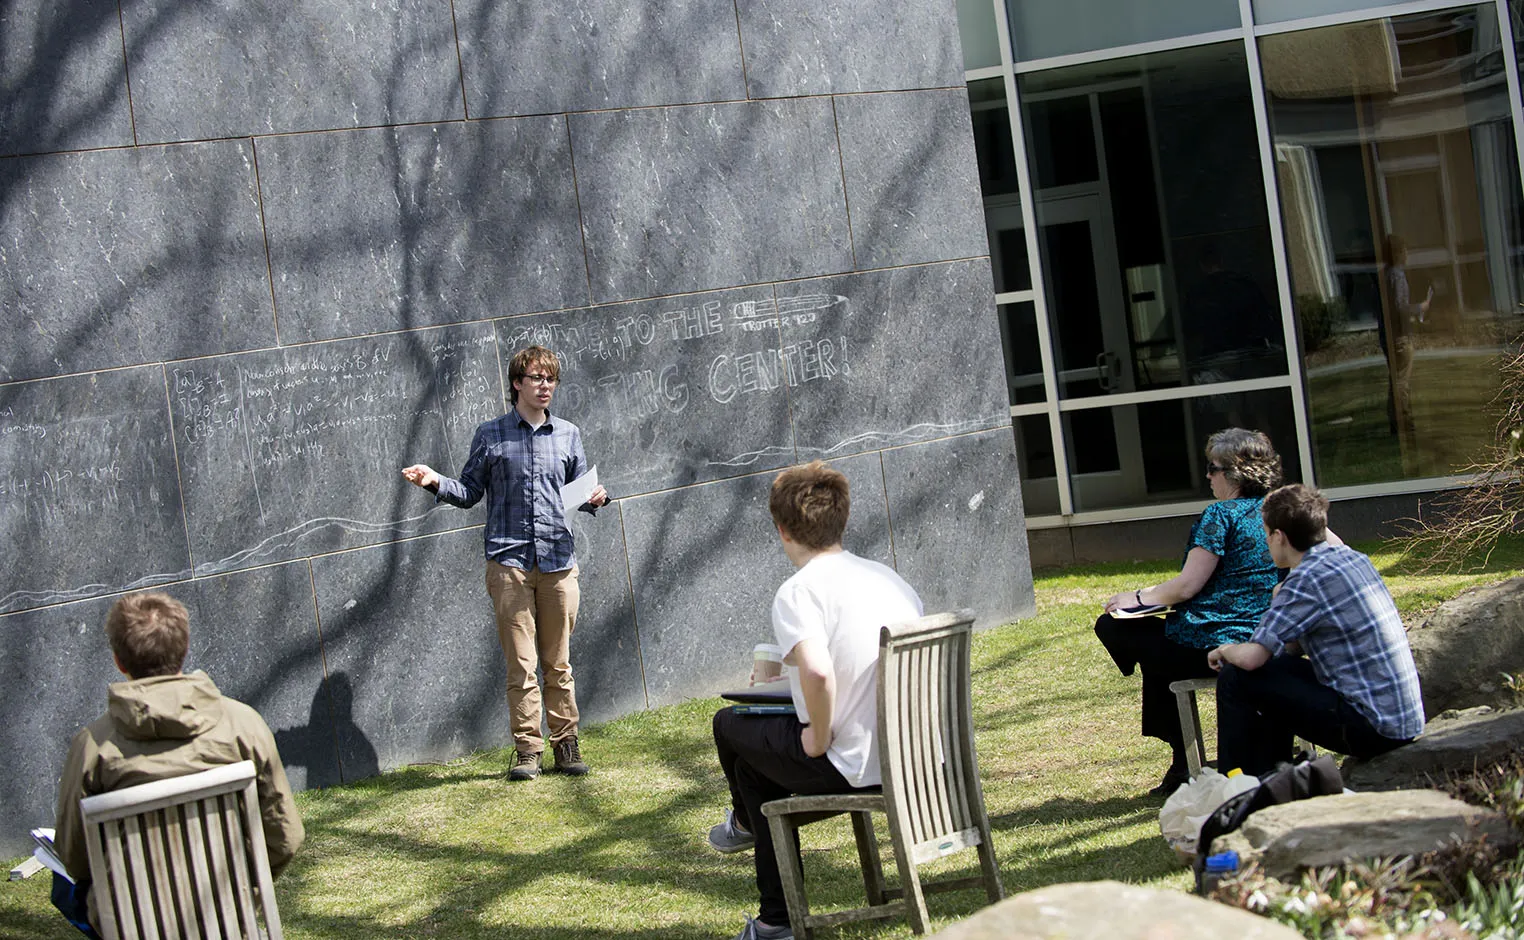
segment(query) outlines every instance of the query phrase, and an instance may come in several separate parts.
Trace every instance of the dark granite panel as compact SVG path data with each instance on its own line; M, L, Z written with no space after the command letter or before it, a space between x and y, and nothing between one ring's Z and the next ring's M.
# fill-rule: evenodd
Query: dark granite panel
M568 0L559 4L503 3L492 0L456 0L454 6L467 104L472 118L612 109L746 98L734 3L729 0L666 0L662 3L631 4L625 0Z
M880 0L845 0L826 4L813 0L754 0L737 4L750 95L754 98L963 86L963 68L954 3L885 3Z
M0 161L0 320L11 327L0 350L0 380L12 380L234 351L274 343L267 267L251 149L248 142L217 143L30 157Z
M776 590L793 572L781 546L768 509L768 494L775 474L765 473L625 500L625 522L647 692L653 708L697 695L711 694L745 681L750 669L750 652L755 643L772 642L771 605ZM889 563L882 469L875 453L834 463L851 482L854 501L844 545L862 555Z
M565 119L549 117L462 124L351 131L260 140L257 145L277 311L283 342L322 339L585 305L587 284Z
M185 668L205 670L225 694L255 708L271 728L291 782L298 789L333 785L341 781L335 740L334 711L330 703L337 688L340 693L347 677L325 675L309 565L303 561L195 581L166 589L188 606L191 625L191 647Z
M0 155L131 145L133 141L117 3L106 0L12 0L0 6Z
M599 466L599 478L610 493L621 497L777 467L793 461L794 451L778 343L778 314L771 286L498 321L499 348L505 380L514 351L534 343L554 349L562 359L562 378L552 405L555 412L580 425L589 460Z
M828 99L795 100L651 109L572 115L570 120L594 303L600 303L719 288L851 270L852 262L833 112Z
M343 0L290 0L277 6L233 0L135 0L121 5L137 132L140 142L161 142L464 118L449 0L382 0L364 5Z
M846 96L835 100L847 195L858 269L867 269L987 255L988 249L966 89Z
M476 426L503 411L491 325L477 324L183 362L168 367L188 524L197 574L204 575L481 522L481 508L463 514L403 481L399 469L413 463L431 463L450 474L464 459Z
M453 758L471 750L511 745L505 694L506 671L485 586L481 529L474 528L314 559L313 566L329 673L346 673L352 682L352 721L339 723L340 753L348 780L353 766L374 760L382 770L420 760ZM576 525L583 602L571 651L581 708L586 719L606 718L644 706L617 507Z
M575 511L570 521L575 537L581 595L579 611L571 643L571 657L576 683L577 701L582 723L606 721L647 707L631 588L622 514L622 500L599 510L596 516Z
M53 825L57 796L57 785L72 735L104 711L108 684L123 678L114 667L102 623L112 601L104 598L0 617L0 668L8 680L0 684L0 753L4 755L4 773L0 773L0 856L13 857L30 853L32 847L28 833L32 827Z
M155 366L46 381L0 385L0 544L6 545L6 563L0 567L0 611L12 611L73 600L188 577L190 568L162 369Z
M980 260L866 273L778 286L779 308L817 307L811 320L790 319L782 324L783 356L788 372L793 418L800 459L827 458L1009 424L1007 394L988 261Z
M974 609L979 627L997 626L1036 613L1013 435L1006 428L883 451L883 461L898 571L920 594L927 613L966 607Z

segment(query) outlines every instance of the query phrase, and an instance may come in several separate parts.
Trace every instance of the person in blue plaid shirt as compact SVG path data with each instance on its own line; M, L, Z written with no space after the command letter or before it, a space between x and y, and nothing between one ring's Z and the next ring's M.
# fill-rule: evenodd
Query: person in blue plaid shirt
M513 410L478 427L459 478L444 477L422 463L402 470L406 480L436 494L437 501L468 509L486 496L489 508L484 529L487 585L508 670L507 694L516 753L509 780L531 780L539 775L544 742L541 736L541 691L534 674L538 663L544 684L544 701L556 771L579 776L588 772L578 744L578 714L569 650L580 598L573 535L566 522L560 488L589 471L579 428L568 420L552 417L548 409L559 378L559 360L550 349L532 345L515 353L509 366ZM610 499L601 485L578 510L593 513Z
M1219 672L1217 691L1220 766L1259 776L1291 758L1293 735L1346 755L1368 759L1412 741L1422 732L1425 721L1419 679L1401 619L1387 588L1368 557L1346 546L1326 543L1327 499L1314 489L1294 483L1266 495L1262 510L1269 551L1279 567L1292 569L1248 642L1220 646L1209 654L1209 664Z

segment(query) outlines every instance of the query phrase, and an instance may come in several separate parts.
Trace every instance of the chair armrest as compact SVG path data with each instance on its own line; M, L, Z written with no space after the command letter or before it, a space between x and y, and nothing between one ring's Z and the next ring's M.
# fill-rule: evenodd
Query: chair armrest
M846 812L885 811L885 802L881 790L856 793L843 793L796 796L774 800L762 805L764 816L785 816L803 813L823 813L832 815Z

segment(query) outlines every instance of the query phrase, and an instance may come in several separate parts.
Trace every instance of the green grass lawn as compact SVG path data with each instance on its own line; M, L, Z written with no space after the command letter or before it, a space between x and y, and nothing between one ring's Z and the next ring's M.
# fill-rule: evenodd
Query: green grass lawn
M278 886L279 904L289 938L513 937L518 938L707 938L732 936L755 906L750 853L723 857L706 848L703 835L725 807L725 791L713 754L708 722L719 700L698 700L587 729L582 748L595 769L586 779L546 778L511 786L504 779L512 751L496 751L445 764L404 768L356 785L298 794L309 840ZM1162 581L1174 572L1169 561L1073 568L1037 576L1038 615L976 636L974 668L978 750L1004 883L1011 894L1055 882L1114 878L1185 890L1190 880L1157 832L1158 801L1143 796L1169 762L1166 746L1137 737L1137 680L1119 676L1090 632L1102 599L1117 591ZM1502 545L1485 571L1456 576L1416 575L1385 544L1368 545L1410 624L1467 587L1520 573L1524 566L1524 538ZM850 828L835 820L806 830L806 866L813 900L823 908L859 901ZM0 889L0 937L65 939L75 935L47 904L48 879L38 877ZM977 891L931 897L934 928L964 917L980 906ZM903 922L823 932L828 938L909 937ZM968 852L953 867L969 865Z

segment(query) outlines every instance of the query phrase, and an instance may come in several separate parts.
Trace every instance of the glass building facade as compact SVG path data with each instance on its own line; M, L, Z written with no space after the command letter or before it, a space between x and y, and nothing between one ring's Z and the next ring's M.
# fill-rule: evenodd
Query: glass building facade
M1034 528L1192 513L1210 500L1202 452L1207 434L1231 425L1264 429L1281 452L1289 479L1317 484L1334 499L1421 492L1463 484L1467 466L1492 439L1500 356L1524 334L1524 200L1519 155L1524 139L1520 86L1524 49L1524 0L1471 4L1335 0L958 0L967 82L1028 522Z

